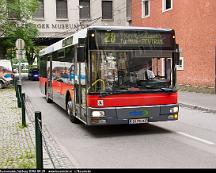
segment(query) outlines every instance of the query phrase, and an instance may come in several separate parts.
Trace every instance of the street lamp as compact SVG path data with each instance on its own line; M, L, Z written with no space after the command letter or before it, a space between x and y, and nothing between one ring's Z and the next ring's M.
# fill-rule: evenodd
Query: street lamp
M79 6L77 7L81 9L85 7L83 5L79 5Z

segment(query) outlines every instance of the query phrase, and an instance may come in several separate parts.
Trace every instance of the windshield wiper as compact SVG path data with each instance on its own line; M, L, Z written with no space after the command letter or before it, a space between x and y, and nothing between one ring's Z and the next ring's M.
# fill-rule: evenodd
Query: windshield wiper
M168 93L175 92L176 90L172 88L160 88L162 91Z
M111 95L120 94L124 94L128 92L126 91L110 91L108 92L100 92L100 97L103 97Z
M150 90L149 90L141 91L143 90L139 91L127 91L129 90L121 91L112 91L100 92L100 97L105 97L110 95L121 94L136 93L147 93L156 92L160 92L161 90L166 93L172 93L178 91L174 88L167 88L163 87L165 88L161 88Z

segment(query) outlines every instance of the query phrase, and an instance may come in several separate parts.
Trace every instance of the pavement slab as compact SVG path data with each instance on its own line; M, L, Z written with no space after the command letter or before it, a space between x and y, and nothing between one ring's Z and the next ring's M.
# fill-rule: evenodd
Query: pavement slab
M29 128L23 128L21 124L21 109L17 107L17 103L14 89L7 89L9 88L0 90L0 168L3 169L10 168L8 169L18 168L22 168L20 169L27 168L25 169L31 168L35 168L35 152L34 145L32 141L31 136L29 132Z
M187 107L193 109L197 109L205 112L216 113L216 95L212 94L197 93L193 92L180 91L179 94L179 102L181 106Z
M35 109L27 95L25 101L26 109L26 121L27 127L23 129L21 122L22 122L21 115L22 115L21 108L18 108L14 89L10 88L0 90L0 169L36 169L35 142L35 126L34 115ZM61 148L51 135L45 125L42 125L43 151L43 165L45 169L60 168L72 168L72 164L69 159L64 153Z

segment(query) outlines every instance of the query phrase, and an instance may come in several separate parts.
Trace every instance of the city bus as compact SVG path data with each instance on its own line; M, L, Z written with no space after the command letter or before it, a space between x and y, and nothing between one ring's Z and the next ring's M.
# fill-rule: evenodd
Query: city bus
M176 42L175 31L171 29L125 26L91 26L75 33L41 50L39 59L40 65L40 77L39 84L42 94L44 94L47 102L54 102L65 110L69 116L69 119L74 123L83 122L84 124L93 126L100 125L131 124L138 124L161 121L173 121L178 120L179 107L178 102L176 84L176 68L179 58L179 50ZM148 74L144 71L151 71L151 77L147 78Z

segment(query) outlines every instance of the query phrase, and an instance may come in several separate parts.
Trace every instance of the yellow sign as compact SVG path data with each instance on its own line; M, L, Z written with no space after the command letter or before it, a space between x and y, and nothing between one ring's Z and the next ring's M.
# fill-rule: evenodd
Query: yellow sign
M115 33L107 32L106 31L104 39L104 43L116 43L116 37Z

